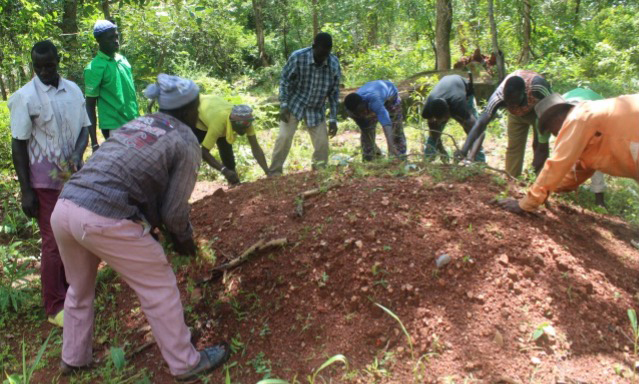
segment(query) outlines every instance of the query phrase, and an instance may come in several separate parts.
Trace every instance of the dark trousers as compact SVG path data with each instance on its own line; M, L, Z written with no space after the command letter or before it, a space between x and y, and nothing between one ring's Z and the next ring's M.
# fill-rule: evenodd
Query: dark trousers
M236 166L234 154L232 145L228 143L225 137L220 137L222 138L217 139L216 143L222 163L225 167L233 171L236 171Z
M56 314L64 308L64 302L68 285L65 276L65 271L50 223L51 215L58 199L60 191L53 189L35 189L39 204L39 208L38 223L42 240L41 251L41 267L40 271L41 277L42 294L45 311L48 316L52 316Z

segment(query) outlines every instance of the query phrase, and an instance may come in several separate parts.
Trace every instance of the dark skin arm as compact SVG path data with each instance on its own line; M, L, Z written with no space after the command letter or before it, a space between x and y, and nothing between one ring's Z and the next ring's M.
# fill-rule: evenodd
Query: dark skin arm
M252 135L253 136L246 136L250 144L253 156L256 160L267 176L268 174L268 167L266 159L263 151L257 140L256 136Z
M188 239L183 241L179 241L176 236L169 232L169 236L176 252L181 255L187 256L191 256L196 255L197 247L192 237Z
M91 141L91 145L94 150L97 149L98 141L97 143L96 124L96 114L97 98L93 97L86 97L86 108L91 124L89 127L88 131Z
M22 198L22 209L26 216L30 218L38 218L39 206L37 196L30 184L30 173L28 147L28 140L20 140L13 138L12 141L12 158L20 186Z
M240 181L237 173L225 167L211 154L209 150L202 146L202 159L208 164L215 169L221 172L225 177L231 184L238 184Z
M493 117L487 114L482 114L476 122L468 134L467 138L459 154L456 154L456 157L464 157L467 155L475 141L486 129L488 124Z
M82 166L82 158L85 150L88 143L89 136L89 132L88 127L83 127L81 130L77 140L76 141L73 153L71 159L71 166L74 172L77 172Z
M532 163L535 173L538 175L542 169L545 163L549 156L549 143L538 143L534 151L533 163Z

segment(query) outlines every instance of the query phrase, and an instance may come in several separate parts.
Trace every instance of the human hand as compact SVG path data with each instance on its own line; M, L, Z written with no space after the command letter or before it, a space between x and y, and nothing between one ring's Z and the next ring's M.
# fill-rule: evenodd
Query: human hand
M71 157L70 162L70 164L72 172L76 172L80 170L82 167L82 156L83 155L74 153Z
M188 256L195 256L197 249L197 247L192 237L191 237L184 241L180 241L176 240L172 235L174 248L177 253L181 255Z
M332 138L336 136L338 128L336 122L330 122L329 125L329 129L328 133L330 138Z
M34 190L30 188L30 189L22 191L22 197L21 206L23 211L27 217L32 218L37 218L39 211L39 203L36 194Z
M518 200L511 198L504 198L506 199L501 199L496 201L496 204L500 206L503 209L509 212L522 215L522 214L527 213L520 206Z
M287 123L289 122L290 112L288 108L284 107L282 108L281 109L279 115L279 120L285 123Z
M233 185L241 183L239 177L236 172L225 167L223 167L221 172L225 177L229 183Z
M98 150L100 146L96 143L97 144L93 144L91 147L92 149L92 153L94 153Z

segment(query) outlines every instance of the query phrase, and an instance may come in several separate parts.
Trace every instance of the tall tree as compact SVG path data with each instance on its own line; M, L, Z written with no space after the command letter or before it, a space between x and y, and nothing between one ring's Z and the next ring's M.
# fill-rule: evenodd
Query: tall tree
M499 48L498 39L498 34L494 16L493 0L487 0L488 6L488 11L492 40L493 52L494 56L495 54L498 73L499 81L500 83L505 77L505 66L503 54Z
M265 51L264 26L263 11L263 0L252 0L253 7L255 20L256 37L257 37L258 52L260 57L261 64L265 67L269 65L269 59L267 54Z
M101 2L101 6L105 20L111 20L110 5L109 0L102 0Z
M531 54L531 47L530 43L531 39L531 0L523 0L523 35L523 39L522 48L519 60L520 64L526 64L529 62Z
M312 0L312 10L313 30L313 36L315 36L319 33L320 29L319 24L319 14L318 16L319 11L318 0Z
M452 7L452 0L437 0L436 13L436 49L437 53L436 57L438 70L445 70L450 69L451 65L450 42L450 37L452 25L453 8Z

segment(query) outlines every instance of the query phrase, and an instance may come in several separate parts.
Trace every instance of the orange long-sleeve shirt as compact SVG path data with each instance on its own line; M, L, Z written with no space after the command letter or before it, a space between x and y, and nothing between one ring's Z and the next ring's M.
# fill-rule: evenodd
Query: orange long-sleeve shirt
M534 210L546 200L551 192L574 190L597 170L615 176L631 178L639 181L639 95L629 95L605 100L581 102L569 113L557 137L552 157L546 161L543 169L525 197L519 201L520 207L528 212Z

